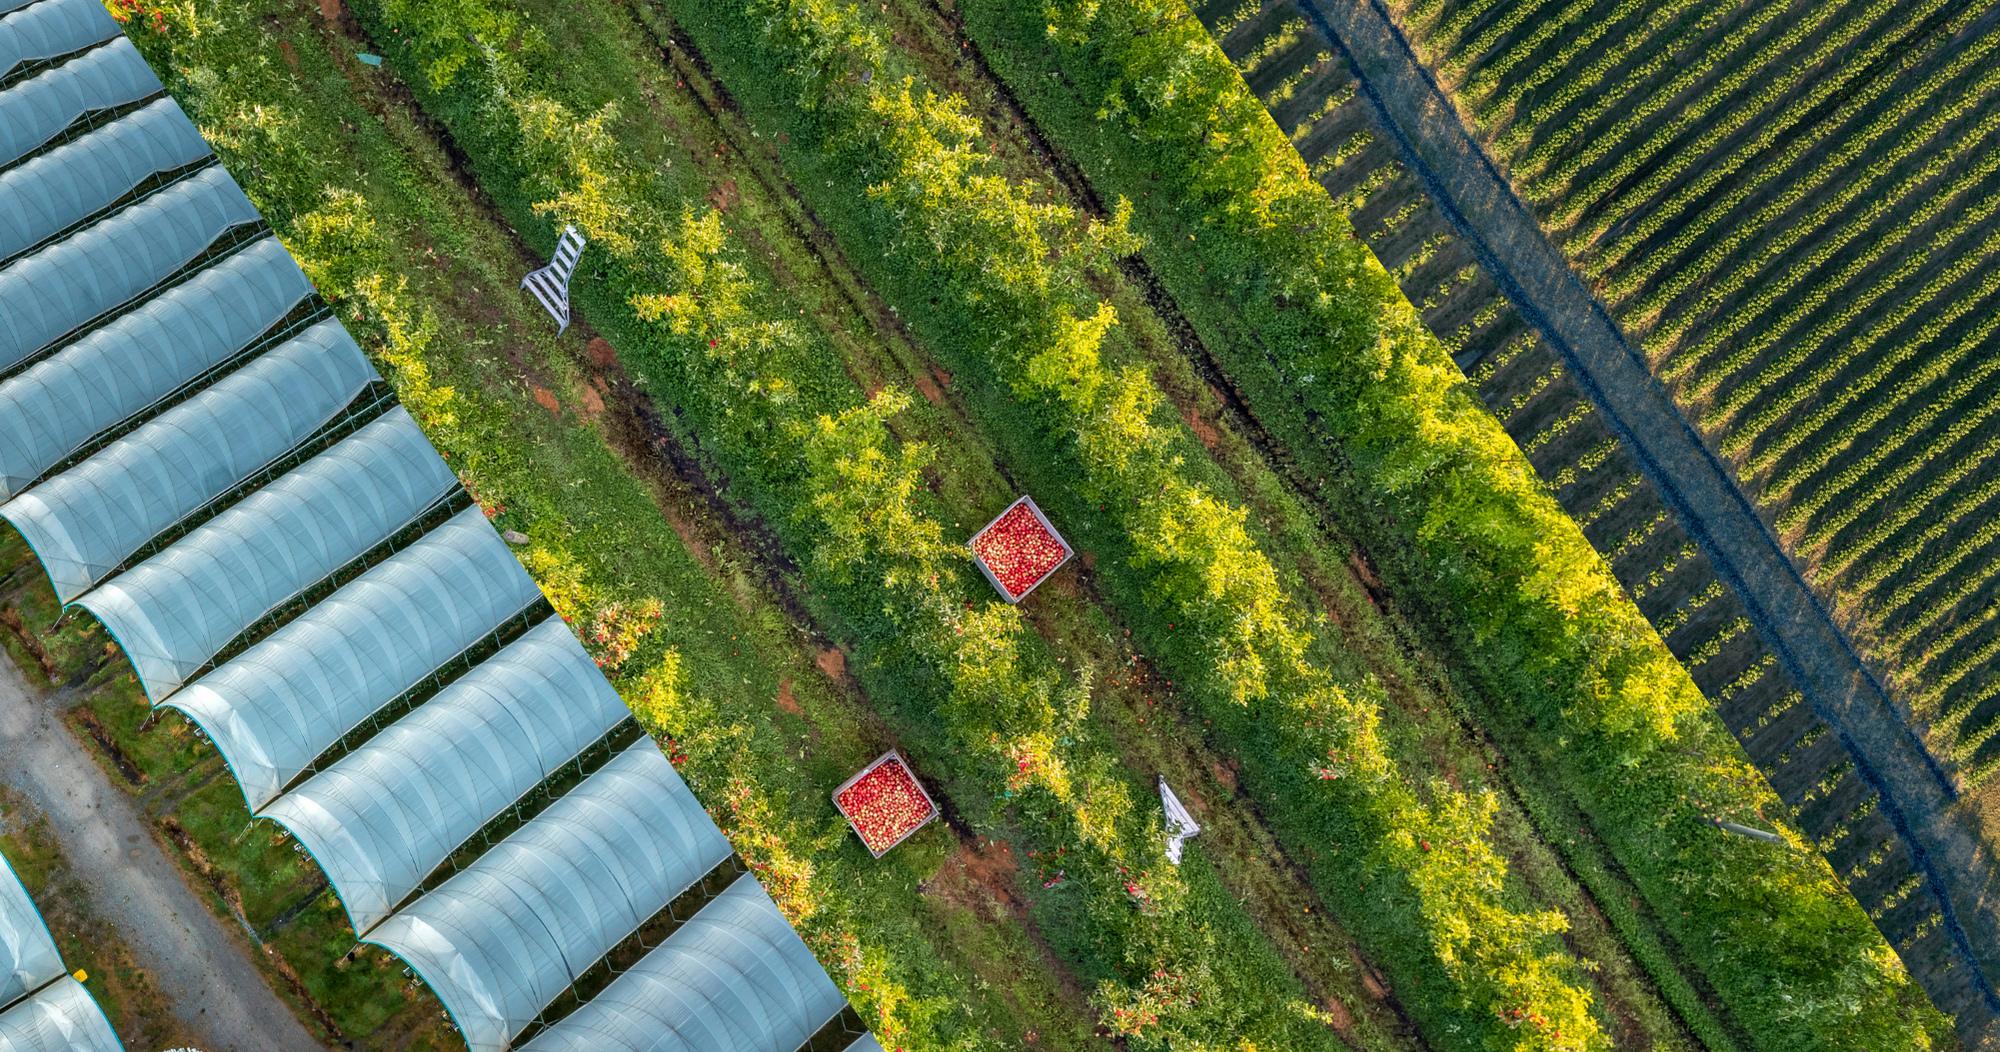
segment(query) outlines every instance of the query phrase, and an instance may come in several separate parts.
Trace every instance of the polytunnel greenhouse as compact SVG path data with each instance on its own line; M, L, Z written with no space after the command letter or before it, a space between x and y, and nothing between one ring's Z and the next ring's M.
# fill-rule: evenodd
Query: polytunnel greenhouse
M96 616L123 650L151 703L182 711L217 747L254 815L277 821L325 873L361 940L389 949L438 995L470 1049L653 1049L793 1051L843 1025L844 998L577 641L188 120L96 0L0 0L0 514L29 542L64 606ZM121 1045L81 985L68 975L24 890L0 880L0 941L18 957L0 976L0 1047L114 1049ZM579 978L643 931L670 932L600 992L557 1016L549 1009ZM35 1044L35 1027L61 1027L71 1044Z
M107 1018L77 975L68 972L44 919L10 864L0 858L0 1049L19 1049L25 1052L119 1052L123 1047Z

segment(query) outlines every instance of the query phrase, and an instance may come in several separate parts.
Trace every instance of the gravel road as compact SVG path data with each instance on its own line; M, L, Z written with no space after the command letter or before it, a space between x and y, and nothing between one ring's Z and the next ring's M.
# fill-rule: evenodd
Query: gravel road
M27 795L47 816L73 871L89 889L94 910L113 924L206 1052L302 1052L323 1049L273 991L247 955L255 951L241 931L225 928L194 895L175 864L165 856L133 797L117 788L53 710L32 689L12 661L0 660L0 780Z
M1856 773L1873 789L1940 907L1961 968L1951 981L1970 983L1986 1013L1960 1010L1958 1031L1969 1047L2000 1043L2000 865L1959 813L1957 787L1933 758L1719 459L1691 427L1603 307L1578 279L1490 157L1481 148L1380 0L1295 0L1310 21L1353 60L1366 94L1411 169L1526 321L1556 350L1632 458L1745 606L1758 632L1856 763Z

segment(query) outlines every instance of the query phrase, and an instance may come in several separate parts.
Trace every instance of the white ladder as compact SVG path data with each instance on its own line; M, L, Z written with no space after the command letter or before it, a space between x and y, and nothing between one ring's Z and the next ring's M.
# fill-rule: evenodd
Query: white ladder
M1157 780L1165 815L1165 828L1168 839L1166 852L1169 859L1175 866L1181 863L1182 845L1185 840L1198 834L1201 829L1161 775Z
M561 236L550 264L532 272L524 278L521 287L528 289L559 323L559 335L566 329L572 317L568 294L570 280L586 241L573 225L566 225Z

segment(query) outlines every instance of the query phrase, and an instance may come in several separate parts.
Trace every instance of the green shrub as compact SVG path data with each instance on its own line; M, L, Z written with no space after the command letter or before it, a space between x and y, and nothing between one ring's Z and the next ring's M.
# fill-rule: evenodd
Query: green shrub
M1788 829L1788 851L1728 839L1705 822L1708 815L1773 816L1784 810L1612 576L1363 245L1226 59L1179 0L1106 0L1027 13L979 5L973 20L1023 81L1060 70L1064 91L1038 80L1026 96L1104 188L1148 187L1147 207L1133 222L1148 238L1147 257L1269 428L1324 474L1349 470L1392 538L1412 551L1411 574L1432 590L1494 698L1484 717L1517 730L1547 759L1683 947L1761 1044L1769 1048L1923 1048L1948 1029L1811 845Z

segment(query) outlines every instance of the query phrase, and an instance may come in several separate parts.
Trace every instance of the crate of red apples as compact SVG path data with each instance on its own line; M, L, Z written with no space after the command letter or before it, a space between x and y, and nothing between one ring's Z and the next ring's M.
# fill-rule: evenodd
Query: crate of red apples
M937 815L937 808L898 752L891 749L833 792L833 801L875 857L879 858Z
M1072 551L1029 496L1022 496L973 537L968 544L980 569L1009 603L1017 603L1071 558Z

